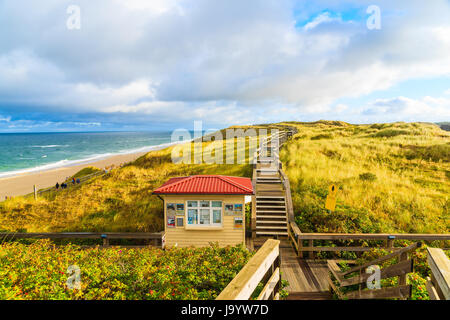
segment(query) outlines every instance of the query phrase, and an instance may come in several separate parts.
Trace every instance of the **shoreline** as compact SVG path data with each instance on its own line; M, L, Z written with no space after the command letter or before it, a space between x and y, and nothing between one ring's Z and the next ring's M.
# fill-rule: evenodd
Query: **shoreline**
M0 202L5 200L5 196L10 197L22 196L33 192L33 186L36 185L38 190L56 185L57 182L62 183L66 178L75 174L84 168L93 166L102 169L113 166L117 167L123 164L131 162L148 153L148 152L160 150L167 148L169 146L165 145L155 149L133 153L112 155L101 159L75 165L67 166L35 172L31 172L13 176L0 178Z

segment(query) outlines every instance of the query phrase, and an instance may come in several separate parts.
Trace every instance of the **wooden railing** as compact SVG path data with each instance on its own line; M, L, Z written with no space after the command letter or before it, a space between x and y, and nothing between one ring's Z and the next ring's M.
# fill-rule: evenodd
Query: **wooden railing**
M162 239L165 232L153 233L96 233L74 232L70 232L66 233L0 233L0 242L4 241L22 239L87 239L102 239L103 243L103 246L110 246L109 240L115 239L116 240L120 240L129 239L138 240L142 239L152 241L152 244L157 247L162 247ZM136 245L135 247L141 247L145 245Z
M103 171L98 171L85 176L78 178L80 180L80 184L85 182L95 177L97 177L102 176L106 174L106 172L102 170ZM38 195L42 195L41 194L53 191L56 191L55 185L47 188L38 190L37 193ZM68 188L69 188L78 184L74 184L70 181L65 182L67 183Z
M442 249L434 248L427 248L428 254L428 264L431 270L431 278L427 278L427 290L431 300L450 300L450 260Z
M279 168L279 174L285 190L286 207L288 219L288 221L294 221L294 212L291 192L289 179L281 168Z
M411 257L408 259L409 254L421 246L420 242L409 245L410 246L399 249L399 250L363 264L349 269L345 271L341 271L335 260L327 260L329 270L335 279L334 282L330 276L329 281L330 287L336 292L340 299L375 299L398 298L405 299L411 297L412 286L407 284L407 274L413 271L413 261ZM378 281L382 279L398 277L398 281L396 285L383 288L372 288L369 290L363 290L366 286L368 281L372 274L365 272L367 268L377 266L385 262L393 259L398 260L395 263L380 269ZM358 288L352 290L354 285L358 285ZM350 290L344 293L343 288Z
M268 239L237 275L219 295L216 300L247 300L251 298L260 283L263 287L256 300L278 300L281 281L280 272L280 261L279 240Z
M371 250L374 246L335 246L331 245L325 246L315 246L314 241L380 241L384 241L384 247L391 251L401 250L402 248L395 247L395 240L424 241L446 241L450 240L450 234L385 234L381 233L377 234L329 233L301 233L294 221L289 224L290 232L290 237L298 253L299 257L303 258L303 252L310 252L309 258L315 258L315 252L342 252L346 251L351 252L362 252ZM308 244L305 246L305 242Z

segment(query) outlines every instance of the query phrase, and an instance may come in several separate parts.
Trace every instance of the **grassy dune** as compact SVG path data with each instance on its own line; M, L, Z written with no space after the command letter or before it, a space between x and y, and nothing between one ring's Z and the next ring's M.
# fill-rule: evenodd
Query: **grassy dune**
M284 168L290 179L297 223L303 232L396 232L441 233L450 231L450 160L450 134L431 124L409 123L354 125L336 121L323 121L314 123L284 123L296 126L299 130L292 140L285 144L280 153ZM171 158L172 147L164 150L151 152L125 167L115 169L106 175L70 189L52 193L35 201L31 198L17 198L0 203L0 230L6 231L49 232L74 231L123 231L159 231L163 228L162 214L162 201L150 192L171 177L198 174L224 174L250 177L252 173L250 164L173 164ZM339 186L337 210L330 214L323 208L328 187L333 182ZM226 147L226 141L203 142L204 151L219 145ZM246 156L250 156L246 144Z
M74 231L97 232L157 232L163 229L163 209L162 200L151 194L153 190L172 177L199 174L219 174L251 177L252 173L251 165L247 163L230 165L224 164L174 164L171 158L173 147L158 151L151 152L124 167L115 169L106 175L69 189L56 191L41 197L36 201L31 197L26 198L18 197L0 203L0 230L11 232L53 232ZM227 140L216 140L211 142L203 142L203 151L212 150L211 155L216 156L214 148L221 145L226 149ZM247 159L252 156L248 153L250 139L248 138L245 146L238 145L235 138L234 155L237 163L236 152L245 150ZM194 147L191 143L191 161L194 162ZM225 150L221 162L226 163ZM92 173L93 169L89 168L85 173Z
M320 121L315 123L288 123L300 129L291 142L285 145L280 154L285 170L290 179L297 222L303 232L393 232L442 233L450 231L450 133L442 130L437 125L418 123L405 123L362 125L351 125L341 122ZM330 214L323 208L330 183L338 184L339 188L336 212Z

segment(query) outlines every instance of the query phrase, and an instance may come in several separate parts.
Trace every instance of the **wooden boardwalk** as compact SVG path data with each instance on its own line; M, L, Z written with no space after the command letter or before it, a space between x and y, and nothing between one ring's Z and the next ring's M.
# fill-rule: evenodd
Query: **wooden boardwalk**
M332 299L332 295L329 286L328 279L329 275L326 261L307 259L302 259L298 258L297 254L288 240L281 240L280 247L281 265L280 269L282 279L286 280L290 283L286 289L289 293L288 300L317 300ZM266 239L247 239L247 246L252 250L256 250L263 244Z

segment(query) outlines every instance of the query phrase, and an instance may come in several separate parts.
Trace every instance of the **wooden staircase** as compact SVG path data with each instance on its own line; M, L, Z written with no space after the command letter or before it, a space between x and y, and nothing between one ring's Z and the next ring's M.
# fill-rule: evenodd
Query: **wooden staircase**
M255 233L256 237L273 237L275 238L288 236L288 223L286 205L286 197L279 170L280 164L278 153L278 145L274 144L279 140L272 137L266 144L270 143L271 147L265 152L266 156L259 152L256 153L257 160L254 170L254 179L256 193L255 198L255 208L256 214ZM261 148L266 147L263 143Z

